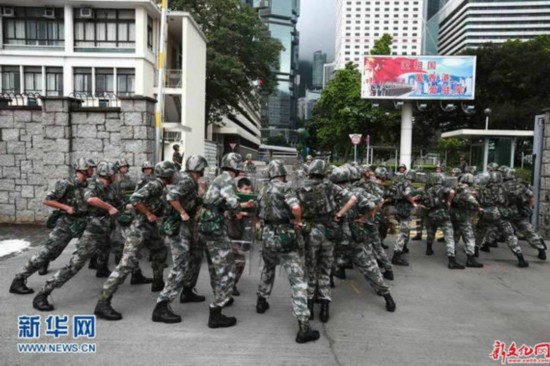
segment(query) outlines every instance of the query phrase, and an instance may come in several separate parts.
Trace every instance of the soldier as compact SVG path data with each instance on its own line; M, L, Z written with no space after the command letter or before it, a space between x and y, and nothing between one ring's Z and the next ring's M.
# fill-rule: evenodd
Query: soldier
M542 260L546 260L546 246L539 234L535 230L529 220L534 206L534 194L529 185L521 181L515 177L515 169L506 167L503 172L504 185L509 195L509 204L514 213L511 222L516 231L524 235L525 239L530 246L538 250L538 258Z
M97 165L97 177L84 192L84 200L88 205L88 211L89 215L85 231L77 244L77 248L67 265L56 273L52 278L48 280L40 291L33 300L33 307L38 310L43 311L51 311L55 308L48 302L47 297L52 293L55 288L60 288L78 273L88 259L97 251L108 245L110 234L114 226L114 216L119 212L116 207L120 207L121 203L117 194L111 186L116 170L114 164L103 161Z
M305 240L306 261L308 280L308 305L312 319L315 290L318 285L318 294L321 304L320 321L325 322L329 320L330 286L330 274L334 261L334 240L338 240L335 234L339 230L338 226L343 216L356 202L356 197L352 194L324 178L326 166L324 160L316 159L309 165L308 177L304 182L302 187L298 189L297 194L301 206L304 210L302 218L306 221ZM340 210L335 214L335 200L346 196L346 202Z
M384 181L388 178L389 174L385 165L386 164L382 164L375 169L375 173L376 181L380 188L383 193L384 203L381 210L377 216L377 220L381 242L382 249L387 249L390 247L384 244L385 239L389 230L390 224L397 226L396 223L390 223L390 216L393 217L389 212L389 202L387 198L386 190L384 185ZM394 217L394 221L396 221Z
M319 332L310 328L309 320L310 314L307 302L307 284L304 272L304 260L300 253L298 233L302 227L301 217L302 211L295 193L285 181L287 172L283 162L279 160L272 160L267 167L268 184L264 186L257 199L258 217L262 220L264 225L262 237L263 248L262 253L264 264L261 274L256 309L257 313L263 314L269 307L267 300L272 291L274 282L276 265L281 264L286 270L290 284L293 312L299 323L299 331L296 337L296 343L304 343L317 340L320 336Z
M87 205L84 201L84 189L87 185L89 166L84 158L80 158L75 162L73 166L75 173L71 178L61 180L57 182L53 191L48 194L43 202L44 205L57 209L50 217L57 217L52 230L43 248L27 262L20 272L17 273L10 287L10 293L19 294L29 294L35 292L26 286L26 279L38 270L40 275L45 275L50 261L52 261L59 256L73 238L78 238L81 236L86 224Z
M482 210L474 195L470 186L474 184L474 176L469 173L465 173L460 178L459 183L456 189L456 194L451 204L450 214L453 227L455 244L458 243L461 237L464 240L467 257L466 267L477 268L483 267L483 264L477 262L475 258L476 257L475 236L472 222L476 214Z
M149 182L154 180L155 179L154 172L154 168L153 164L149 161L145 161L142 165L141 169L143 174L142 178L139 180L136 186L136 191L140 189L144 186Z
M210 314L208 324L209 328L230 327L236 325L236 318L223 316L222 307L230 305L233 301L231 294L233 289L235 277L234 270L234 259L223 213L227 210L238 219L242 219L241 208L251 208L255 206L253 201L240 204L236 192L234 179L243 168L242 157L235 153L230 153L223 156L221 167L223 173L216 177L209 187L204 198L204 208L201 214L199 225L201 239L206 243L207 255L212 263L211 282L214 286L214 300L209 307Z
M332 276L342 279L346 279L346 268L353 268L350 248L351 232L349 226L348 221L345 217L342 221L339 238L334 240L334 256L335 258L333 268L331 275L331 287L334 287L333 279ZM350 170L352 166L348 164L338 167L333 166L329 179L334 183L345 189L347 189L351 183L350 180Z
M187 160L185 166L185 172L181 174L178 183L171 187L166 198L172 208L172 212L167 221L162 226L170 225L170 232L165 232L165 240L171 249L173 265L163 289L158 298L157 303L152 315L152 320L156 322L175 323L181 322L181 317L173 312L169 305L176 297L179 292L184 286L184 275L188 269L190 248L193 241L195 215L198 209L199 189L198 182L208 164L205 158L199 155L191 155ZM183 291L191 291L191 288Z
M398 166L398 170L397 175L404 175L407 170L407 168L406 164L403 164L403 163Z
M302 169L306 172L307 175L307 172L313 160L313 159L312 155L307 155L306 160L306 162L302 165Z
M173 147L174 151L172 157L172 162L175 164L177 172L178 171L180 171L182 167L183 161L183 154L180 153L180 145L178 144L173 145Z
M244 172L248 174L251 173L256 173L257 169L256 166L252 160L252 154L247 154L246 157L246 159L244 163Z
M490 252L490 248L497 248L499 239L501 239L502 236L497 227L498 226L492 225L485 228L487 230L484 241L480 249L485 252ZM498 171L499 167L498 163L492 162L487 165L487 172L489 173L494 171Z
M120 262L104 284L94 312L97 317L109 320L122 320L122 315L111 307L111 300L118 287L137 266L140 252L145 245L150 249L153 273L152 292L160 291L164 288L163 273L167 256L167 250L160 236L157 220L163 216L166 203L165 197L166 185L171 184L176 172L176 167L172 162L164 161L156 164L154 171L156 178L131 195L129 201L135 208L136 214L124 244L123 256Z

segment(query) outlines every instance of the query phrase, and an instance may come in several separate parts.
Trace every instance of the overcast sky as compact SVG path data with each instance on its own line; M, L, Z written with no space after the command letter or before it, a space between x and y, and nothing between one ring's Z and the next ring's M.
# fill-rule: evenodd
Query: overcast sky
M334 58L336 17L335 18L336 0L301 0L301 14L298 21L297 27L300 33L300 60L312 60L314 51L321 50L327 54L327 61L332 61Z

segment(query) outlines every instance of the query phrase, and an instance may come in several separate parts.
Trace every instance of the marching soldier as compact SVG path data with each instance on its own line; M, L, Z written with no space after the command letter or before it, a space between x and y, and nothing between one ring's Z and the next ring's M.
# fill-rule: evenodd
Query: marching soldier
M257 169L256 166L252 160L252 154L247 154L246 157L246 159L244 163L244 172L248 174L251 173L256 173Z

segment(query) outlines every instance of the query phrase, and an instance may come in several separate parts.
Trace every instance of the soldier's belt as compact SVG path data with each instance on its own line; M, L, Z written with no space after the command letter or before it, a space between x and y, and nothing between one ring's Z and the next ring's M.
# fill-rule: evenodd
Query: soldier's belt
M264 220L264 223L267 225L277 225L290 224L290 220Z
M328 215L317 216L309 218L304 218L304 220L311 222L320 222L322 223L331 220L333 216L332 214L328 214Z

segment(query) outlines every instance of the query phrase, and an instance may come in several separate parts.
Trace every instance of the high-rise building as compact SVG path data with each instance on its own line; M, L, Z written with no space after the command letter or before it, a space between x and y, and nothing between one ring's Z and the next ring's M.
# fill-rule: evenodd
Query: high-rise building
M276 73L277 83L278 83L276 91L268 97L262 115L262 137L282 135L291 143L297 142L298 135L295 131L297 112L297 85L299 46L299 33L296 28L297 21L300 14L300 0L245 0L256 8L262 21L267 25L272 37L280 41L284 48L280 53L279 68Z
M456 54L468 48L475 48L485 43L503 43L511 39L525 41L540 35L549 34L550 24L550 18L546 15L550 13L550 0L531 0L527 1L515 0L496 1L492 0L449 0L444 4L443 8L428 21L427 31L426 53L448 55Z
M312 81L312 86L311 84L312 89L323 89L323 67L326 62L327 58L327 54L319 50L319 51L314 52L313 58Z
M336 47L335 51L336 57L336 69L343 69L346 63L352 62L360 66L363 56L368 54L374 43L386 33L393 37L392 50L392 55L420 55L422 50L422 42L424 31L424 14L426 14L426 0L391 0L381 1L337 0Z
M330 80L334 77L335 69L335 62L330 62L332 63L326 63L323 67L323 89L324 89Z

